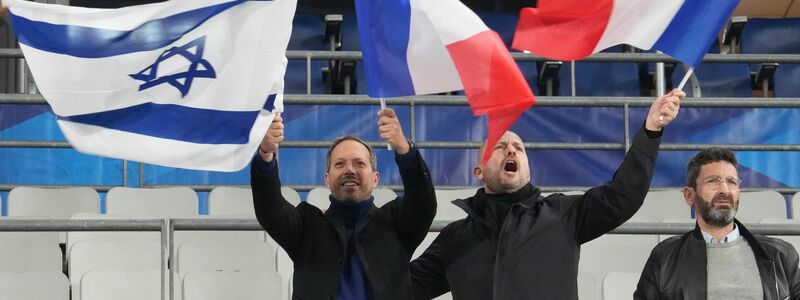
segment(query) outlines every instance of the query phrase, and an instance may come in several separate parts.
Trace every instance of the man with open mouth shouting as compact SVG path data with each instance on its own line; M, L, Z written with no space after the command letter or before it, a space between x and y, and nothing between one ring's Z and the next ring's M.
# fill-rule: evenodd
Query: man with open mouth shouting
M329 148L326 159L327 167L324 179L331 191L329 209L324 211L304 201L295 208L281 194L281 186L275 154L283 137L283 123L280 115L276 115L259 148L259 153L252 161L251 180L256 216L260 224L291 258L294 264L293 299L414 299L409 269L410 256L426 235L436 212L435 193L428 169L419 152L405 137L395 112L389 108L379 111L378 132L395 151L395 157L404 187L404 195L378 208L373 202L372 192L379 182L375 151L358 137L346 136L336 139Z
M581 244L596 238L624 223L639 209L648 191L660 143L663 128L673 121L678 114L680 101L686 93L675 90L657 99L651 106L643 127L635 134L631 147L610 182L579 195L554 194L544 197L539 190L530 184L531 175L524 143L518 135L510 131L506 132L493 149L481 149L478 158L482 157L484 151L491 151L491 158L484 164L478 164L473 171L474 176L483 182L483 186L473 197L452 202L468 213L466 218L452 223L445 227L427 250L411 264L416 299L431 299L450 291L454 299L577 299L577 275Z

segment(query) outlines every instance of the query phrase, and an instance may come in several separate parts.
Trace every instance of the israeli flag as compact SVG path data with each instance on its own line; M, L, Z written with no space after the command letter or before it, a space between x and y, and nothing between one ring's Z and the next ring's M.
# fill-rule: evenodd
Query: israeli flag
M283 110L282 100L283 80L287 62L285 55L297 0L207 0L173 1L115 9L94 9L44 4L18 0L6 1L20 45L39 89L57 116L59 126L71 144L81 152L172 167L218 171L236 171L246 167L276 113Z

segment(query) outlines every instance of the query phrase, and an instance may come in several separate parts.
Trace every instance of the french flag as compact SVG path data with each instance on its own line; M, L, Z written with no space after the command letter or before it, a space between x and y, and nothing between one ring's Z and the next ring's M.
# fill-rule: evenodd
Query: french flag
M740 0L544 0L539 0L537 8L524 8L521 13L512 48L526 50L552 59L565 60L577 60L612 46L625 43L641 49L653 49L658 50L693 67L698 66L708 48L737 5Z
M497 33L489 29L477 15L457 0L356 0L356 10L369 97L395 97L445 92L463 89L475 115L489 114L489 149L516 120L522 112L535 103L535 97L510 54ZM487 151L482 161L487 160L491 151Z

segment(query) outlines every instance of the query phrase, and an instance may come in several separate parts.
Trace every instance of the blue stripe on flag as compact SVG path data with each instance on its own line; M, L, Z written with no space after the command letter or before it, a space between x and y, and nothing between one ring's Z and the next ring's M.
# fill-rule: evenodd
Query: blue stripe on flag
M703 57L707 52L711 44L738 4L739 0L685 0L683 5L656 43L653 48L661 51L693 67L699 65Z
M20 43L44 51L85 58L99 58L144 51L148 51L164 47L178 40L185 34L193 30L214 16L230 8L248 1L249 0L236 0L180 13L160 19L150 20L131 30L127 31L105 29L83 26L54 24L30 19L10 13L13 27ZM272 1L270 0L250 0L254 1Z
M250 131L260 111L224 111L189 107L171 104L145 103L125 108L88 114L63 117L59 116L60 120L97 126L149 136L201 144L244 144L248 143ZM274 95L270 95L269 99L274 99Z
M356 11L364 66L367 79L369 97L389 97L406 96L415 94L406 56L409 38L410 20L411 10L409 0L356 0Z

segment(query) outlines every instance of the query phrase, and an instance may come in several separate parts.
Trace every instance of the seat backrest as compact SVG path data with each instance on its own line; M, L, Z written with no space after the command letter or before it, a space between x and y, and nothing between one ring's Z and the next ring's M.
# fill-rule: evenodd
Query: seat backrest
M604 300L628 299L632 299L638 283L640 275L640 273L611 272L603 278L602 291Z
M702 97L752 97L752 89L749 65L742 63L737 64L729 63L704 63L695 68L694 73L698 80L701 89ZM686 72L679 67L673 73L671 78L673 86L677 87L684 76ZM691 84L687 84L684 88L684 92L691 96L692 94L692 88Z
M60 271L28 272L0 272L0 292L2 299L48 300L69 300L69 282L65 275Z
M576 96L626 96L631 97L640 95L638 66L634 63L579 62L575 62ZM564 96L571 96L571 86L570 63L564 63L559 71L559 95Z
M268 270L246 270L238 272L224 271L201 271L197 270L189 273L184 277L183 286L183 300L190 300L232 299L243 300L254 300L258 299L277 300L282 299L282 292L283 280L277 272Z
M341 50L346 51L360 51L360 38L358 30L357 20L355 15L347 14L343 16L341 31L342 31Z
M437 206L436 220L457 220L465 218L468 215L463 210L452 203L452 201L459 199L465 199L474 196L478 189L479 188L470 188L468 189L456 189L452 190L436 189L435 192L438 205Z
M292 30L287 50L324 50L324 35L325 29L322 21L319 16L310 14L296 14L293 19L292 24Z
M104 242L121 242L140 241L161 243L161 232L149 231L98 231L94 232L90 231L71 231L67 233L65 250L67 259L69 262L69 257L72 246L79 242L85 241ZM121 220L144 219L160 219L156 216L151 214L98 214L80 213L72 216L71 220Z
M599 282L600 280L587 273L579 271L577 280L578 282L578 299L585 300L601 300L601 291L597 288L600 284Z
M122 300L160 299L161 295L161 283L160 270L90 270L84 274L80 282L81 300L105 300L109 299Z
M791 200L792 210L792 219L800 220L800 192L796 192L798 193L795 193Z
M234 271L260 269L276 270L275 261L275 251L267 243L260 241L227 241L223 243L212 241L201 242L197 241L183 243L178 250L177 261L177 272L180 274L187 274L192 271L197 270L221 270Z
M742 192L740 195L740 203L736 214L736 218L745 222L756 222L766 218L787 218L786 200L781 194L775 191L760 191L758 192Z
M740 43L742 53L753 54L800 54L800 18L768 19L753 18L748 20L742 32Z
M108 193L106 199L106 207L107 213L116 214L151 214L161 218L190 218L198 216L198 197L193 189L186 187L154 188L142 188L114 187Z
M41 242L0 242L0 272L25 272L62 271L62 254L57 242L57 234L55 243Z
M251 188L229 187L222 186L214 188L209 194L208 201L208 215L248 215L255 216L252 192ZM281 192L284 198L293 205L298 205L300 201L299 193L289 187L281 187Z
M683 196L682 191L678 190L666 190L664 191L650 191L645 198L641 208L637 212L629 221L646 220L659 222L668 218L691 218L691 209L685 202Z
M16 187L10 191L8 195L7 212L9 216L45 216L49 218L60 219L69 219L73 214L82 212L93 213L99 213L99 207L100 201L99 194L93 189L86 187L62 188L55 189L47 188L25 187Z
M72 289L72 299L77 299L81 295L80 286L80 281L84 274L91 270L160 270L161 262L161 248L160 243L156 242L142 241L120 242L106 242L82 241L74 244L70 250L68 269L69 276Z
M600 294L602 280L605 274L612 272L640 272L643 268L652 250L658 244L658 235L652 235L606 234L581 246L581 258L579 262L579 270L596 279L596 291Z
M309 191L306 197L306 202L315 206L325 211L330 205L329 196L331 193L329 188L318 187ZM374 204L379 207L397 198L397 194L392 190L384 188L376 188L373 190Z

